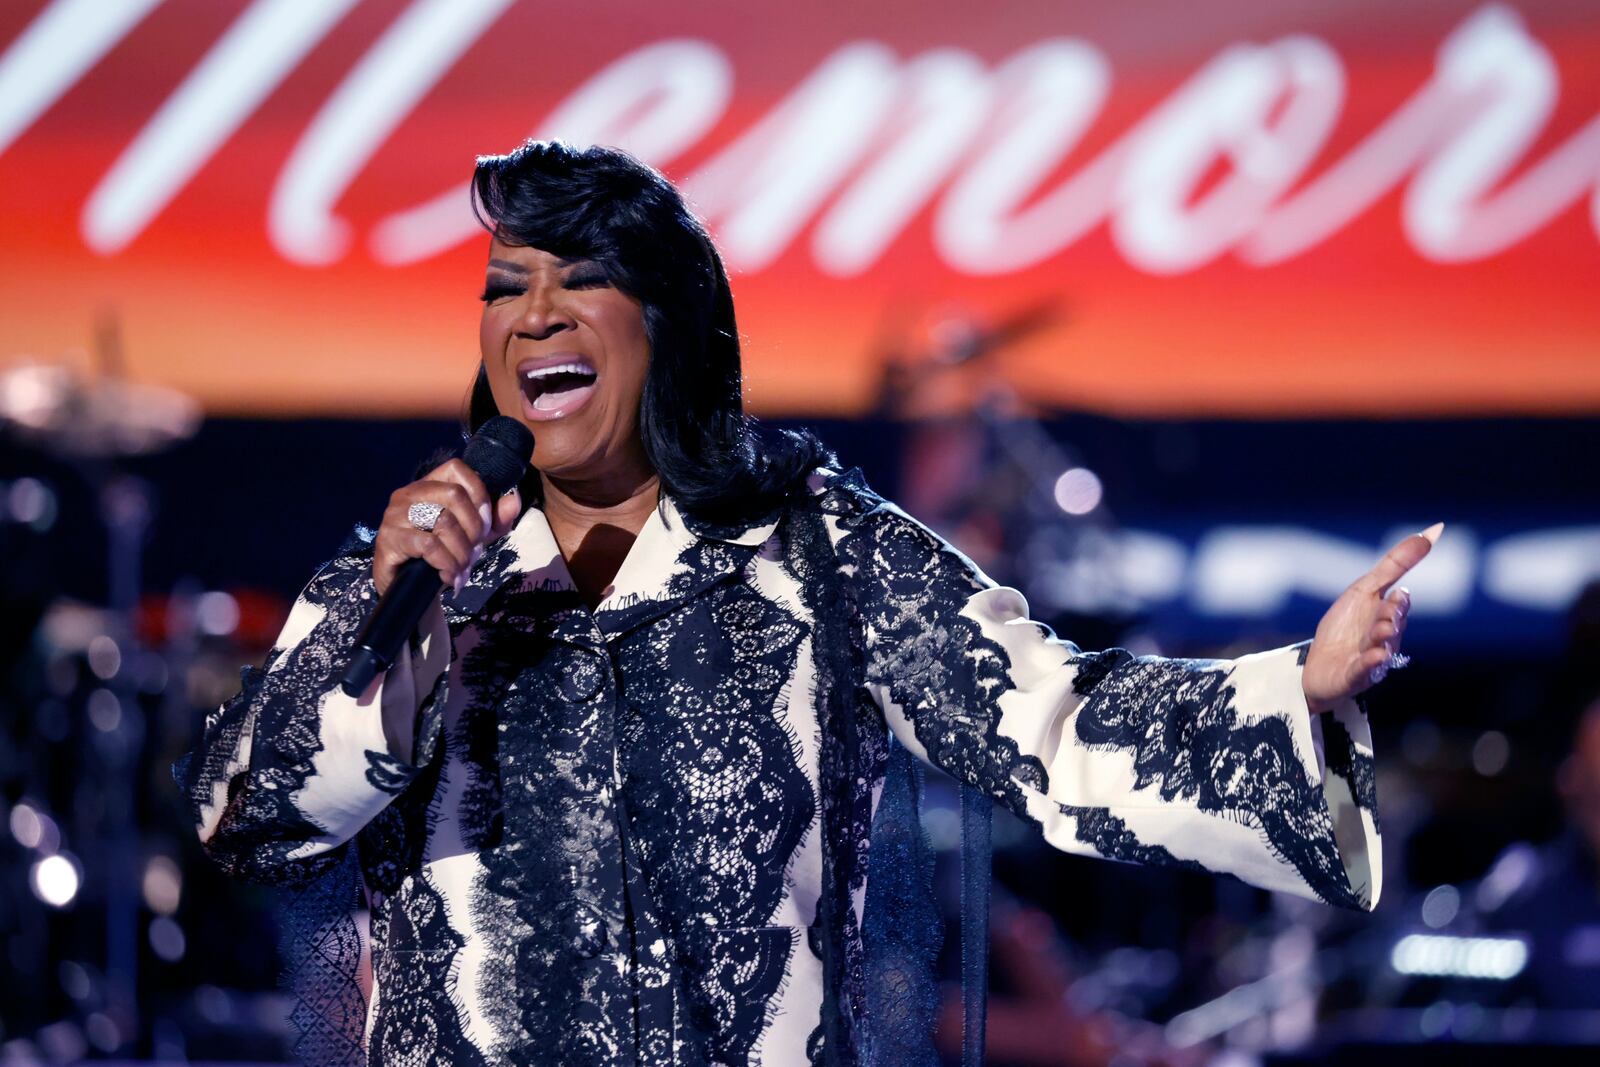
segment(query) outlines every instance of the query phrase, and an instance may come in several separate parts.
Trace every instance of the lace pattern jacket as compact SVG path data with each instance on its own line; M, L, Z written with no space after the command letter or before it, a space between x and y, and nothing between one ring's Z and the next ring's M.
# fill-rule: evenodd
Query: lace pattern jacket
M1375 905L1381 877L1369 729L1356 702L1312 717L1300 689L1304 645L1220 662L1084 652L1028 619L1025 601L849 473L818 471L783 509L752 526L727 529L690 523L667 496L640 533L605 600L591 613L578 596L542 512L532 508L486 553L459 594L445 590L396 664L359 700L338 690L344 657L373 602L369 540L359 537L309 582L261 670L247 669L242 693L208 717L199 746L175 768L206 851L235 876L285 885L295 905L285 951L298 972L300 1055L311 1063L811 1064L931 1062L932 989L926 976L937 936L915 810L914 756L995 797L1067 852L1229 873L1256 885L1357 909ZM371 982L356 978L363 951L370 951Z

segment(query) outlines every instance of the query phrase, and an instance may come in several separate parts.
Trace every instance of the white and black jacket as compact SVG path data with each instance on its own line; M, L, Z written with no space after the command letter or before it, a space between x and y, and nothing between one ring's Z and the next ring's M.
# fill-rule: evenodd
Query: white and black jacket
M176 767L205 849L234 875L289 885L299 908L288 953L302 973L296 1016L306 1060L337 1063L788 1064L927 1062L931 993L910 970L928 963L937 925L922 908L916 820L884 818L888 799L905 802L904 752L990 794L1067 852L1198 868L1341 906L1371 909L1382 878L1369 729L1355 701L1313 717L1299 682L1305 645L1220 662L1083 652L1031 620L1017 591L996 586L959 552L848 474L819 470L785 507L751 527L713 528L686 519L668 495L644 526L598 610L581 602L542 512L533 507L486 553L459 595L446 589L395 666L359 701L338 689L345 656L374 599L370 543L359 538L310 581L262 669L246 671L244 690L208 718L200 745ZM357 908L370 912L370 938L358 935ZM356 972L370 946L371 990Z

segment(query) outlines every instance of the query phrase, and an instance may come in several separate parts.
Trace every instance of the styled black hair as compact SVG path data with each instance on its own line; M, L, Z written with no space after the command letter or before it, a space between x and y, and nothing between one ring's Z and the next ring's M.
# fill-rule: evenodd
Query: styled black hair
M638 420L644 448L665 489L689 516L712 523L748 521L769 513L814 467L836 460L811 431L767 431L743 411L740 347L731 290L721 258L705 229L664 175L624 152L606 147L577 148L562 142L529 140L508 154L478 157L472 183L474 209L482 225L506 243L537 248L562 258L595 260L614 285L640 302L651 351ZM481 364L462 417L469 434L499 412ZM541 487L535 471L521 486L528 503L537 503Z

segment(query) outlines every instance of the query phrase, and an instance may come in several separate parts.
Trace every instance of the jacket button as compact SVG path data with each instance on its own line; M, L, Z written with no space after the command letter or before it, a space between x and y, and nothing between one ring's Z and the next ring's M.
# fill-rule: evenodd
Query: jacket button
M566 670L562 671L559 680L559 690L563 699L572 703L585 702L597 694L605 685L607 671L599 656L584 654L575 656L570 660Z
M598 955L606 945L607 933L603 918L592 907L579 903L571 908L563 921L562 931L573 953L581 958L587 959Z

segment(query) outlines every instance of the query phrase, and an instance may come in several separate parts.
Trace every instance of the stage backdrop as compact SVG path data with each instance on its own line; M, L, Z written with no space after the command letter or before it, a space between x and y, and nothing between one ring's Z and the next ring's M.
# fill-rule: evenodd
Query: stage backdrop
M1350 2L936 3L621 2L583 5L482 0L61 0L0 5L0 360L93 350L97 322L118 324L126 375L192 392L214 413L443 414L457 407L472 372L484 236L469 214L464 185L475 154L506 150L530 134L625 146L680 181L715 231L733 270L754 408L768 413L853 415L872 405L885 361L949 317L985 328L1032 322L983 369L1041 404L1135 414L1571 413L1600 411L1600 13L1585 5L1537 0L1507 4Z

